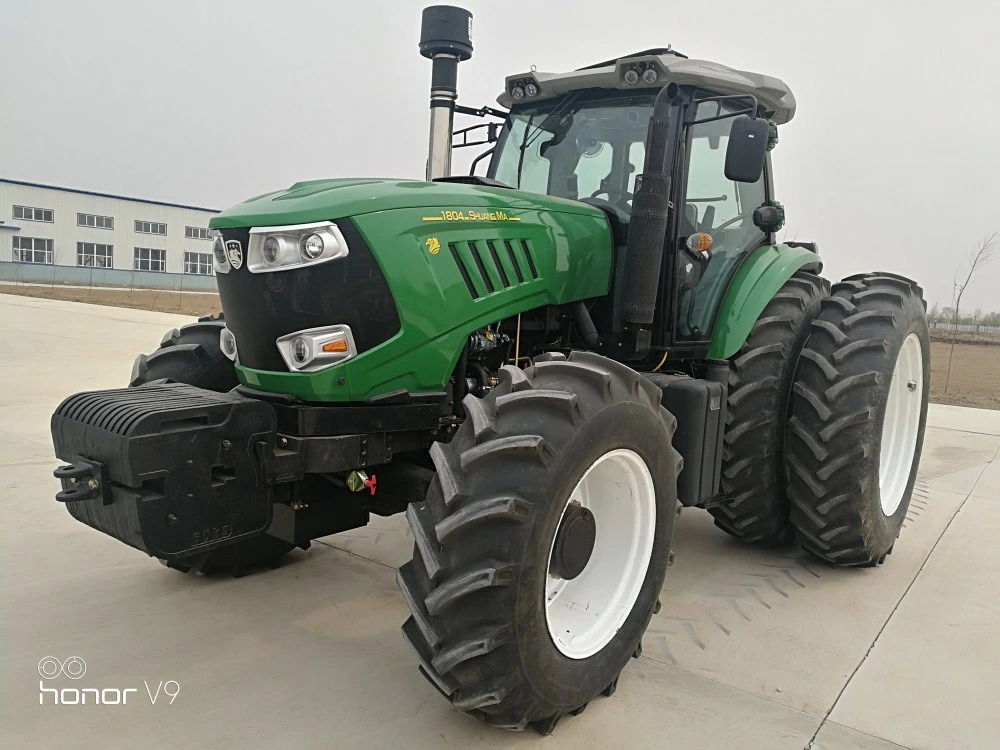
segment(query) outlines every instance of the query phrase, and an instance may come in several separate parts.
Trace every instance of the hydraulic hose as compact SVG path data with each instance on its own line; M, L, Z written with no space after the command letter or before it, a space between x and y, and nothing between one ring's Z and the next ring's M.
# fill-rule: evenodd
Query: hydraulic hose
M592 350L596 349L600 340L600 336L593 322L592 318L583 301L578 301L573 305L574 321L579 333L583 340L587 348Z

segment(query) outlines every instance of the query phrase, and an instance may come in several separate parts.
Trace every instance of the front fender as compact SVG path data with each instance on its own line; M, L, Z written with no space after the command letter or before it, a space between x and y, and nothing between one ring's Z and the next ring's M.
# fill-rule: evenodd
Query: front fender
M818 254L803 247L794 247L786 245L763 246L752 253L743 263L731 281L721 305L708 353L709 359L728 359L736 353L747 339L753 326L767 305L787 281L798 271L808 266L822 269L822 262Z

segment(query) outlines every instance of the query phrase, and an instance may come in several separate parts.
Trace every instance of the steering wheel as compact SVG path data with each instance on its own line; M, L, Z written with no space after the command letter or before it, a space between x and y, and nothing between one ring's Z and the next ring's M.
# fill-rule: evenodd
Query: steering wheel
M741 214L734 217L724 222L720 225L708 232L714 236L714 233L726 228L726 227L737 222L744 222L747 217Z
M622 223L627 224L630 219L630 213L626 208L619 204L600 198L588 197L580 199L580 201L608 211L613 214ZM598 191L602 193L607 191Z
M597 197L603 194L607 195L607 202L616 205L627 205L627 202L633 198L633 194L624 190L604 189L599 189L590 196L593 199L602 200Z

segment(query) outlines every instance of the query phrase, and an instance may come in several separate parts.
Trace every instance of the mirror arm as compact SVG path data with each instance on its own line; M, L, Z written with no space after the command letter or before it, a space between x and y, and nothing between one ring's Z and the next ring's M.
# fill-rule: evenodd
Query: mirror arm
M478 108L478 109L456 104L454 110L456 113L479 117L491 116L506 120L508 113L504 111L485 106Z

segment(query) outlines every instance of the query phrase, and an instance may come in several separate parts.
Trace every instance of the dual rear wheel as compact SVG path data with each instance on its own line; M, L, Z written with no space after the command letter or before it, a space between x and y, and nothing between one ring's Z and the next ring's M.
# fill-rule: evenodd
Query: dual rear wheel
M812 333L802 353L788 425L786 460L789 476L788 493L791 500L791 517L799 542L810 552L836 565L869 566L880 564L891 551L907 511L914 486L925 429L930 378L928 332L921 290L914 282L890 273L851 276L833 287L832 296L823 300L821 313L811 325Z
M885 559L898 535L912 494L924 434L929 386L929 344L922 290L912 281L890 273L853 275L829 289L818 277L802 271L791 278L760 316L744 346L730 362L728 411L722 471L722 496L709 509L720 528L746 541L772 545L796 539L808 551L836 565L877 565Z

